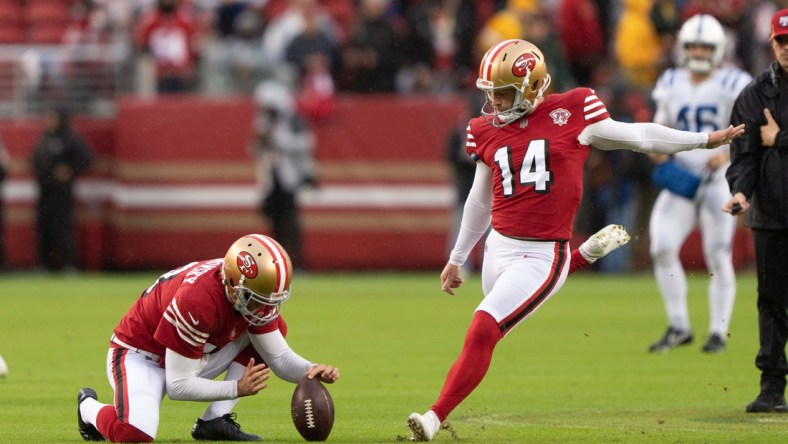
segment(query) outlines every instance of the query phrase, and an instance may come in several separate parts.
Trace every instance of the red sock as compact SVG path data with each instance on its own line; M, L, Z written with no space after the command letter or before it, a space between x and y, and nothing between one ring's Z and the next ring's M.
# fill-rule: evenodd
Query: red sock
M570 267L568 274L572 274L575 271L590 264L580 252L579 249L574 249L571 254Z
M106 438L112 442L142 442L147 443L153 441L153 438L149 436L135 427L127 423L121 423L118 419L117 412L113 406L107 405L100 410L96 419L96 429Z
M437 415L441 422L474 390L483 379L490 365L494 348L503 335L497 323L491 315L482 311L477 311L466 334L466 338L460 355L451 367L439 396L432 409Z

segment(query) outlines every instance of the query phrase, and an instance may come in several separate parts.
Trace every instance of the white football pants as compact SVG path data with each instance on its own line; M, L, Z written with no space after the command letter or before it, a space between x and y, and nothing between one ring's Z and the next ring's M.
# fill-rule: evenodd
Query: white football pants
M158 430L160 405L166 391L165 370L155 361L140 353L128 350L121 362L113 362L115 348L110 348L107 357L107 376L115 394L114 404L120 420L128 423L155 439ZM210 379L214 379L227 369L234 359L250 342L249 335L243 335L212 354L202 356L203 366L199 376ZM224 401L214 401L209 408L216 404L225 404L223 408L227 414L239 399ZM238 376L230 377L229 372L225 380L238 379Z
M531 315L548 299L562 287L568 274L571 256L568 241L526 241L509 238L491 230L486 240L482 271L482 287L485 297L476 309L489 313L498 323L504 335Z
M690 200L664 190L659 195L653 208L650 220L650 251L657 285L663 299L669 324L680 329L691 330L687 301L687 277L679 256L682 245L698 222L702 238L703 255L708 273L709 334L717 333L725 338L728 332L736 292L735 273L732 261L732 244L736 226L736 218L720 210L731 196L723 171L717 171L710 182L701 186L695 199Z

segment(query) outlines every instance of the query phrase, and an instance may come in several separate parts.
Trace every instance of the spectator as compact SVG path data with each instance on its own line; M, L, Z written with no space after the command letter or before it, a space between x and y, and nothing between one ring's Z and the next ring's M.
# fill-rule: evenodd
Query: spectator
M322 56L324 63L332 75L338 72L340 63L338 42L327 27L320 26L322 16L316 7L303 9L301 14L302 26L301 32L294 36L285 48L284 53L285 60L294 65L299 76L302 77L310 71L309 59L316 54Z
M326 13L317 0L288 0L286 9L271 19L265 29L262 40L263 56L270 65L276 69L275 78L285 82L298 75L293 73L287 59L288 48L296 37L304 33L306 26L313 27L319 36L328 37L337 43L339 28L330 15ZM291 82L288 86L297 87L299 82Z
M325 120L333 113L335 98L335 86L334 77L338 72L340 64L340 55L339 48L334 38L324 29L320 27L320 17L316 8L308 8L303 11L303 30L299 35L295 36L286 49L286 60L295 67L296 86L299 91L297 100L299 108L303 115L315 123Z
M436 93L449 92L464 86L468 79L476 13L473 3L468 0L450 0L438 2L437 1L410 2L403 14L408 29L405 41L407 62L405 68L399 72L398 90L402 92L425 93Z
M138 24L136 31L136 44L143 52L151 56L154 64L157 89L158 93L179 93L192 91L196 83L198 54L196 46L197 32L194 24L186 13L180 11L180 0L158 0L156 9L147 13Z
M217 12L214 22L216 38L205 40L205 44L201 52L201 81L202 91L209 94L231 94L235 93L252 94L256 85L261 81L274 75L274 70L267 58L263 57L262 37L264 26L261 9L252 2L231 2L225 4Z
M788 371L786 356L786 344L788 340L788 194L788 113L788 96L784 92L788 86L788 8L776 12L771 21L771 43L775 61L740 93L733 106L730 122L746 124L746 134L731 145L731 164L727 170L726 177L733 197L724 204L723 211L733 214L745 213L745 225L751 228L755 252L758 295L757 299L760 346L754 363L760 371L760 394L745 408L748 413L776 412L788 413L785 397L786 377Z
M44 130L33 152L32 163L38 186L38 231L39 263L50 271L59 270L76 271L76 264L73 221L74 197L73 189L76 178L90 165L92 158L91 150L81 135L75 132L71 127L69 113L62 108L48 110L44 115Z
M352 31L342 53L343 68L341 84L345 89L357 92L396 92L395 80L402 61L402 40L385 16L391 0L361 0L359 11L360 15L359 21Z
M633 88L645 90L651 87L656 80L660 70L664 68L669 53L663 53L661 43L650 17L650 0L624 0L624 8L616 29L615 46L615 51L618 62L625 75L627 81Z
M593 68L600 59L607 53L606 42L604 38L604 33L600 19L600 14L593 0L564 0L561 4L558 17L559 29L559 37L563 44L564 54L570 66L576 83L586 85L590 82Z
M674 47L676 39L676 35L682 23L679 6L675 0L657 0L653 2L650 13L650 19L660 42L660 53L665 54L670 54Z
M506 0L506 7L498 11L486 20L476 36L474 54L474 59L478 61L489 47L498 42L510 39L524 38L526 23L523 23L526 14L530 14L535 13L538 9L538 4L536 0Z
M538 4L531 9L522 11L520 16L524 34L520 37L539 47L550 62L551 80L551 90L559 92L569 90L575 86L575 81L572 72L564 54L560 41L554 30L550 19ZM598 61L597 66L603 64Z
M288 251L296 269L303 269L305 265L301 236L301 223L297 199L298 190L305 184L315 185L315 165L313 154L316 143L313 133L305 120L298 114L292 94L282 83L267 79L257 86L254 96L256 107L254 130L253 150L257 161L257 174L258 186L262 195L261 208L263 216L271 221L274 236Z

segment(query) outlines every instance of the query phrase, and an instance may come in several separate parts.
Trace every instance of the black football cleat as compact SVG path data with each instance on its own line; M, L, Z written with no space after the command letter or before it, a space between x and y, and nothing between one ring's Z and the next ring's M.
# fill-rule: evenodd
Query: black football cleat
M192 429L192 436L195 440L216 441L262 441L260 436L243 432L240 425L235 420L237 415L233 412L211 420L205 421L198 418Z
M669 326L669 327L664 336L658 341L649 347L649 351L653 353L665 353L679 346L690 344L693 340L693 336L692 332L688 330L686 331Z
M746 406L746 413L788 413L788 406L784 397L784 395L777 393L761 392L754 401L753 401Z
M88 398L91 398L97 400L97 393L91 388L84 388L78 391L78 426L79 432L85 441L104 441L104 438L93 425L83 421L79 408L82 402Z
M706 353L717 353L722 352L726 349L726 344L724 340L720 335L715 333L715 334L710 335L706 342L702 348L702 351Z

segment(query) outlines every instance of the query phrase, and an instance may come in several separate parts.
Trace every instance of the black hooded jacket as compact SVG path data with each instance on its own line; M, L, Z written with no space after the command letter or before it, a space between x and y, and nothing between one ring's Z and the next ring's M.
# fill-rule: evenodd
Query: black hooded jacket
M746 124L745 134L741 137L734 139L731 145L731 164L726 173L726 177L733 195L740 191L747 198L751 206L745 215L745 225L754 229L780 230L788 228L788 79L777 62L773 62L770 67L743 89L735 102L731 116L732 125ZM773 147L763 146L759 128L767 123L764 114L765 107L769 109L780 128Z
M90 165L92 158L91 150L83 138L71 129L68 112L58 110L59 126L52 130L45 130L38 142L33 153L32 159L33 167L42 195L53 194L64 195L71 195L74 181L77 175ZM66 181L56 175L56 169L63 166L68 167L72 173Z

